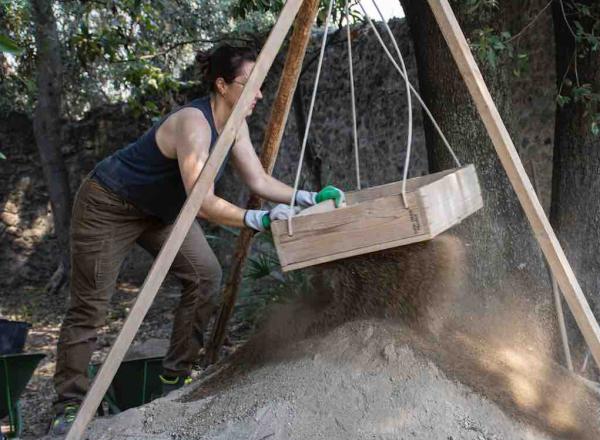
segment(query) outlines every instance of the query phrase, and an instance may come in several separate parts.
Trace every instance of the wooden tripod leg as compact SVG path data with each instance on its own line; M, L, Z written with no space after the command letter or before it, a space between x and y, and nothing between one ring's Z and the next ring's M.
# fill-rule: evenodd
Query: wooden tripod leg
M319 0L305 0L297 16L286 59L275 101L272 108L269 124L266 130L260 158L263 166L267 173L271 174L276 161L281 141L301 70L307 46L310 40L310 32L318 10ZM232 313L240 287L244 265L251 245L254 232L250 230L243 230L238 239L233 258L233 262L229 277L222 291L222 305L206 351L206 363L211 364L217 361L220 348L226 336L227 325ZM248 209L258 209L262 204L258 197L252 196L247 205Z
M478 110L503 166L523 208L539 244L587 343L597 364L600 365L600 328L583 293L574 273L534 191L510 136L499 114L450 5L447 0L428 0L429 4Z
M120 364L168 271L200 208L205 196L226 156L245 117L248 109L261 86L270 68L301 5L302 0L288 0L285 5L259 56L243 91L214 147L213 151L188 197L168 237L153 264L137 299L118 336L91 387L65 440L78 440L82 438L84 431L96 410L111 382Z

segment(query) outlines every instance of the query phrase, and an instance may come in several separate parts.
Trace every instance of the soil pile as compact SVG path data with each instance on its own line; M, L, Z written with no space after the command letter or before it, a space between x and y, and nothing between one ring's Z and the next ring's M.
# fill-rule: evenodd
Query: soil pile
M458 240L447 235L430 243L406 247L345 261L319 270L321 287L311 299L278 307L262 331L223 364L209 370L192 385L173 396L127 412L111 419L98 420L90 427L90 440L150 439L154 440L179 439L361 439L366 438L479 439L600 439L599 396L551 360L552 348L543 331L544 322L532 321L530 308L509 301L503 307L476 299L494 296L469 289L461 271L462 247ZM515 289L518 282L505 280L503 288Z
M364 438L479 439L505 439L598 438L597 399L564 372L546 370L546 376L538 376L537 363L529 366L530 357L521 357L516 353L504 353L505 360L495 363L469 349L469 341L446 347L421 337L408 328L385 321L370 320L347 323L323 336L308 339L278 350L279 359L243 368L228 366L172 398L161 399L108 420L99 420L93 426L88 438L102 440L140 439L220 439L360 439ZM459 376L447 376L444 367L454 368L462 356ZM437 367L427 355L433 350L446 361ZM455 380L466 378L474 388ZM487 381L484 372L493 378Z

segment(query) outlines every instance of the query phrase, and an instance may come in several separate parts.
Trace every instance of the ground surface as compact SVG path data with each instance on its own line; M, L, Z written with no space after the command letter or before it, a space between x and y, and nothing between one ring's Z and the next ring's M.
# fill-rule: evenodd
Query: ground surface
M42 291L39 296L29 297L34 305L30 305L30 321L34 325L28 336L25 352L42 352L47 355L41 362L21 398L22 412L26 424L22 440L41 438L46 432L52 415L52 403L55 397L52 381L56 357L56 345L65 305L62 296L55 298L48 298ZM163 355L168 343L174 309L179 297L179 289L175 281L171 281L164 286L150 310L135 339L131 351L149 356ZM123 324L127 311L135 299L139 289L131 284L122 282L112 300L109 324L103 327L98 338L98 348L93 357L93 361L100 361L105 357ZM232 346L226 347L226 351L234 350L245 336L244 331L235 331L240 327L238 323L233 322ZM17 309L20 301L13 299L14 303L4 296L0 307ZM203 369L198 365L194 374L198 374Z
M28 321L34 325L29 334L25 350L27 352L44 352L46 356L37 369L21 399L25 428L23 439L40 438L46 431L51 415L51 405L55 396L52 381L55 364L56 347L61 321L64 314L66 298L62 295L53 298L49 297L43 292L29 292ZM163 340L169 336L172 310L177 300L177 290L175 285L163 291L149 313L136 339L138 343L151 339ZM135 298L138 289L126 283L122 283L112 302L111 318L110 323L102 328L98 341L98 349L93 360L104 358L123 323L125 312ZM23 305L20 297L4 296L1 301L3 310L21 310ZM23 317L18 314L15 318Z
M600 439L600 402L598 397L537 348L543 344L543 332L535 336L512 307L504 314L497 305L492 308L494 316L482 315L465 304L474 304L460 282L460 241L448 235L431 243L355 258L323 270L323 274L338 278L338 286L326 295L321 292L271 309L262 329L222 363L204 372L198 369L196 382L173 399L162 399L114 417L96 419L87 438L95 440L238 439L302 439L425 438L490 440L511 439ZM1 295L0 311L19 311L34 324L26 350L43 351L48 355L37 370L22 399L26 429L24 439L41 438L51 417L52 385L56 340L68 297L65 291L51 297L33 283L19 286L27 295ZM177 283L170 279L160 292L135 340L151 345L151 349L165 345L178 295ZM99 334L99 349L93 359L100 360L107 353L138 291L137 284L123 278L113 299L108 323ZM249 333L234 331L236 346ZM386 282L385 274L394 274Z

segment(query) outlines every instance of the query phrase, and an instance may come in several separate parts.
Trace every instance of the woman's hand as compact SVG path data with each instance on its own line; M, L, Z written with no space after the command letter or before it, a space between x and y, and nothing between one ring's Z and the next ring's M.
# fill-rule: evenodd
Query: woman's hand
M303 190L296 191L296 203L303 208L309 207L327 200L334 200L336 208L340 206L345 200L345 195L343 191L338 188L331 185L329 185L317 192L311 192Z
M259 232L270 230L271 222L277 220L286 220L291 216L300 212L300 208L296 207L292 210L289 205L283 204L279 204L269 211L263 210L247 210L244 219L245 225Z

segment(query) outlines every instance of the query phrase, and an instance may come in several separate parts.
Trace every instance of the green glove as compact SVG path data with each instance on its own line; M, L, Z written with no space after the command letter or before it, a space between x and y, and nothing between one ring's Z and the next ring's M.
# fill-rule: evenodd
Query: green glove
M319 191L316 195L315 199L316 203L320 203L326 200L334 200L336 208L339 208L341 204L345 201L345 195L343 191L331 185L328 185Z

